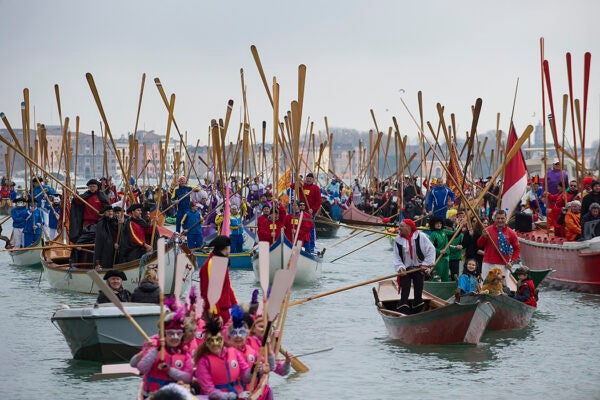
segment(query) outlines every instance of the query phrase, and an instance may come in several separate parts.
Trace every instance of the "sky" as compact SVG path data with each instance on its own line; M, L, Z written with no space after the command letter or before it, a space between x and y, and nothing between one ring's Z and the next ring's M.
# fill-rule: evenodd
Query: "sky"
M262 120L267 120L267 135L272 136L272 110L250 50L251 44L257 46L269 83L275 75L281 87L281 109L287 111L297 95L298 65L307 66L302 132L307 128L306 117L313 121L315 130L325 131L324 116L328 118L329 127L344 127L364 131L375 128L369 111L373 109L380 130L386 132L396 115L401 133L416 141L418 131L401 102L401 96L418 119L417 91L423 91L425 120L437 125L436 103L443 104L447 121L454 112L459 134L471 129L471 107L480 96L483 106L478 127L480 132L495 129L500 112L500 129L507 131L518 79L518 88L513 118L518 132L541 120L540 37L545 39L545 58L549 60L555 105L560 128L562 119L562 95L568 92L565 53L572 53L574 97L583 100L583 61L586 50L592 53L587 116L587 144L599 139L600 77L597 58L600 54L600 2L596 1L419 1L363 1L341 0L292 2L286 1L134 1L0 0L0 112L4 112L13 127L21 127L20 110L24 87L29 89L34 122L59 125L54 85L59 84L63 117L81 117L81 132L99 131L101 118L84 75L92 72L114 137L134 131L142 74L147 73L138 128L165 133L168 114L153 81L158 76L168 95L176 93L175 117L181 130L188 132L188 144L207 144L209 120L224 118L228 99L235 100L228 139L235 140L241 118L242 95L240 73L243 68L251 124L260 135ZM569 113L567 137L573 137Z

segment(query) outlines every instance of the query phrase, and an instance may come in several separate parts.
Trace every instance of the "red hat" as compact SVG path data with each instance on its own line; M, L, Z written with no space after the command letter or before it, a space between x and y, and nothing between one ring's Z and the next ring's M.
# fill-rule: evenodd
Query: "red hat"
M402 223L406 223L405 224L410 226L411 228L411 232L413 232L417 230L417 228L415 222L411 219L406 218L402 220Z

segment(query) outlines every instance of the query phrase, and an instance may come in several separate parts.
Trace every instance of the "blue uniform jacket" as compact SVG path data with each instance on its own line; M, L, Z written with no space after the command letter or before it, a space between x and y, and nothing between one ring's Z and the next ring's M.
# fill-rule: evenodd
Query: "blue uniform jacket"
M27 218L30 214L28 209L25 207L16 207L11 210L11 217L13 221L13 228L19 228L21 229L25 227L26 222Z

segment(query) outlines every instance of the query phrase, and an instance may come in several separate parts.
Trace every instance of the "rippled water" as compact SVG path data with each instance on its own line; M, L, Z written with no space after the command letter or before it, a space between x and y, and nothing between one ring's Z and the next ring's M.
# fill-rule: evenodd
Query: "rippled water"
M274 376L269 379L277 399L325 399L336 398L365 399L510 399L520 398L543 399L600 399L600 371L597 366L600 355L599 332L600 296L542 289L538 308L529 327L523 330L485 334L480 345L408 347L388 339L384 325L374 306L371 284L290 308L284 332L284 348L299 353L332 347L332 351L307 356L301 360L312 370L305 374L293 374L285 378ZM62 304L77 305L93 304L95 298L51 289L38 270L10 265L10 256L0 252L0 340L0 399L134 399L139 385L139 378L125 378L109 381L90 381L90 376L101 368L98 364L73 360L63 337L50 321L51 314ZM333 263L325 262L321 281L309 287L294 288L291 300L301 298L392 273L390 244L383 239ZM341 228L338 238L320 241L321 246L327 247L326 260L332 260L372 240L373 236L353 238L333 248L349 231ZM239 300L248 301L255 284L252 272L232 271L231 279Z

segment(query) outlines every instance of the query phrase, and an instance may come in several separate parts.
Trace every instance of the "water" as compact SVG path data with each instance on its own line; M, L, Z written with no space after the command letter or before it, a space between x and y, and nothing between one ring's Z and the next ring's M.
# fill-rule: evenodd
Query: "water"
M542 289L538 308L529 327L523 330L498 333L486 333L478 346L439 346L409 347L388 339L383 322L375 310L371 288L372 284L312 301L290 308L284 332L284 348L299 353L332 347L331 351L311 355L301 359L312 370L305 374L292 374L285 378L274 376L269 380L277 399L323 399L338 398L363 399L477 399L486 398L503 399L528 398L537 399L600 399L600 346L596 336L599 331L600 296ZM52 290L43 277L39 286L40 270L9 265L10 256L0 252L0 338L4 345L0 347L0 399L134 399L140 378L125 378L108 381L90 381L91 375L101 369L98 364L73 360L63 337L50 321L51 314L63 303L74 306L93 304L94 297ZM298 299L392 273L390 244L384 239L333 263L325 262L321 281L309 287L294 288L292 299ZM372 240L373 236L353 238L335 247L330 247L350 232L341 228L338 238L320 241L321 246L328 247L325 258L331 260ZM232 271L231 280L240 301L249 301L251 292L256 286L252 272Z

